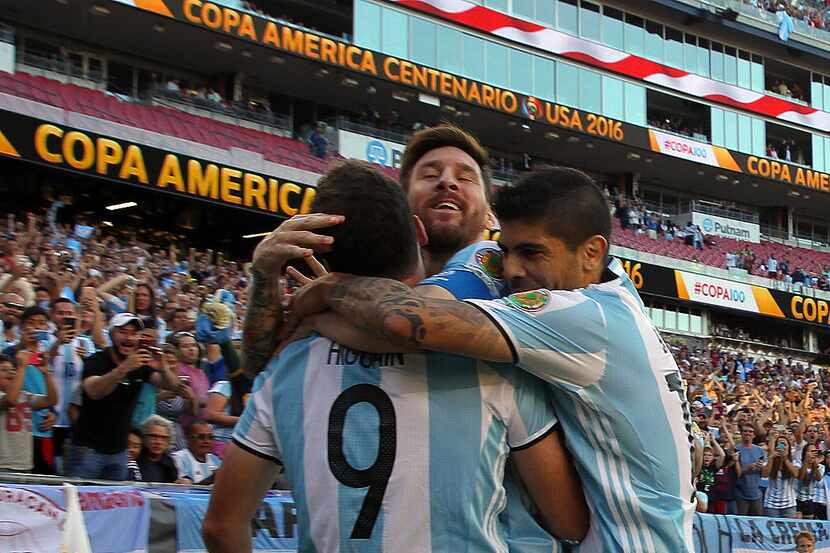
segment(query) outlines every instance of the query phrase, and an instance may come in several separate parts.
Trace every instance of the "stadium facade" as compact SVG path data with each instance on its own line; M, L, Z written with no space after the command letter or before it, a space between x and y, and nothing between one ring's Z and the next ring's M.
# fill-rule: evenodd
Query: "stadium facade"
M191 0L7 0L0 8L3 27L0 59L0 153L13 168L37 166L82 176L107 194L147 193L210 202L232 213L255 213L260 230L267 230L267 220L306 211L314 195L313 185L327 164L297 140L318 120L330 123L323 134L340 156L364 158L396 172L406 137L403 127L450 119L477 134L501 162L496 173L502 184L520 170L551 162L583 168L623 197L639 198L649 212L682 226L691 220L718 243L692 255L684 245L618 227L615 248L661 329L703 339L722 324L776 337L775 346L800 358L830 350L830 293L752 275L741 269L724 269L724 255L749 245L763 258L785 252L791 264L820 273L830 261L830 33L796 24L784 41L774 15L733 0L586 1L582 0L386 0L258 2ZM223 101L182 93L184 81L203 83Z

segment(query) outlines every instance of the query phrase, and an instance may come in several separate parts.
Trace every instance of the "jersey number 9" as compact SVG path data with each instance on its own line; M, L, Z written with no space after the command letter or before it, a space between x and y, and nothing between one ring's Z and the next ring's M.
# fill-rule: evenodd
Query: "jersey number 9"
M359 514L352 530L351 539L369 539L377 519L388 482L391 476L396 455L396 418L393 403L387 394L379 387L368 384L359 384L346 389L336 399L330 409L328 431L328 461L331 472L339 482L346 486L354 488L368 488ZM347 412L352 406L363 402L369 403L377 410L379 419L379 437L377 457L371 466L365 469L358 469L350 465L343 452L343 435Z

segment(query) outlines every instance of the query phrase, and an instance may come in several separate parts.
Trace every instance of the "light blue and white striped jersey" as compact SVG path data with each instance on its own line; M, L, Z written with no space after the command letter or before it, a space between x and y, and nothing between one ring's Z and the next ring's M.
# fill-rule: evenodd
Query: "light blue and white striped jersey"
M527 447L548 433L556 423L545 390L536 379L509 365L490 365L470 359L440 354L370 354L354 351L318 335L290 344L255 381L255 389L235 430L234 441L249 452L283 462L297 502L298 544L299 552L507 552L499 515L505 506L503 483L504 466L511 449Z
M507 285L503 278L502 271L502 265L503 253L497 242L491 241L479 241L459 251L449 260L440 273L424 279L419 285L432 285L441 287L445 289L458 299L486 299L503 297L507 291Z
M203 462L198 461L190 450L186 448L171 454L175 464L177 471L178 478L187 478L196 484L209 477L221 466L222 460L212 453L207 453Z
M672 355L646 315L638 293L616 259L609 264L610 280L572 291L540 290L515 294L499 301L469 300L492 318L511 343L518 365L550 383L551 397L581 478L592 514L591 530L581 546L580 551L628 551L685 553L693 551L692 528L694 509L688 408L680 374Z
M473 299L495 299L503 297L507 292L507 284L502 275L503 251L495 241L480 241L461 250L450 259L441 272L420 282L419 285L433 285L438 286L449 292L458 300ZM541 527L536 518L531 512L537 510L525 488L516 470L512 470L512 466L508 465L504 482L507 499L506 507L500 516L500 520L505 529L508 546L510 553L559 553L560 544L545 530ZM543 382L537 379L537 385L544 386Z
M95 343L87 336L77 336L70 342L58 346L57 354L51 361L51 373L57 388L58 396L58 403L54 406L57 417L54 427L71 427L68 408L77 389L81 385L84 358L96 353ZM78 354L79 346L85 350L83 358Z
M231 403L232 389L231 382L227 380L220 380L215 382L208 392L210 394L218 394L226 398L227 401L223 410L224 414L229 415L231 414ZM214 423L214 436L216 441L225 442L230 442L233 432L233 427L224 427Z

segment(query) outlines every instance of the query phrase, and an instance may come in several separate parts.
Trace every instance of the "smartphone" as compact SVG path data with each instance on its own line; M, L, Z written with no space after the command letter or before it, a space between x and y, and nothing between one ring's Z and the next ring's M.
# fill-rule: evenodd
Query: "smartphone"
M778 443L777 445L776 443L776 448L774 449L781 451L779 450L784 450L786 446L782 443Z
M153 342L152 338L146 337L140 337L139 340L139 348L142 349L152 349L154 345L154 340Z
M75 329L77 321L77 317L68 316L70 317L64 317L63 320L63 326L66 330L70 330L70 331Z
M188 385L190 384L190 377L185 375L181 376L179 376L179 379L181 383Z

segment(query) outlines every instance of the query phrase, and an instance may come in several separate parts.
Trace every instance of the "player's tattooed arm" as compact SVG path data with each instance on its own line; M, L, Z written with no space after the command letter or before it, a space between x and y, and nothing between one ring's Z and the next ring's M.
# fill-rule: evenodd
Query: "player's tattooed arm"
M426 350L453 353L495 362L508 362L513 360L510 346L499 328L481 311L472 305L463 302L422 297L413 289L398 281L380 278L356 277L348 275L329 275L315 282L320 290L309 292L316 295L317 310L327 307L359 328L387 341L391 346L408 350ZM294 305L302 309L303 305Z
M283 324L282 292L279 274L266 274L252 267L248 303L243 324L242 355L242 365L249 377L254 377L265 367L273 355L278 341L278 336Z

